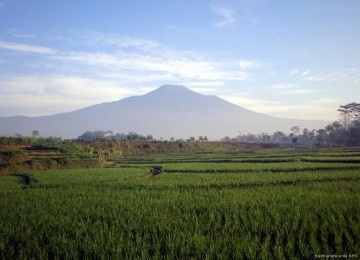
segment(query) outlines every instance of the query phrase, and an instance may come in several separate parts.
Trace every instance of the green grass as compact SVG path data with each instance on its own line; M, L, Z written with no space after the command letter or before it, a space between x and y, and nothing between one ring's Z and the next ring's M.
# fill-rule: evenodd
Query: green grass
M193 156L179 156L186 159L179 163L168 163L180 157L167 157L168 161L163 164L165 172L155 177L149 177L150 163L132 167L68 170L34 171L21 175L0 176L0 259L27 258L39 259L50 258L133 259L137 258L190 259L218 258L225 259L294 259L312 258L317 254L360 254L360 235L360 163L300 162L305 153L292 153L296 162L267 163L263 161L255 163L236 162L216 163L208 159L240 158L244 154L195 154L204 161L198 163L190 162ZM251 154L261 159L272 155L261 150ZM24 184L24 176L29 176L30 185ZM331 157L328 153L322 157Z

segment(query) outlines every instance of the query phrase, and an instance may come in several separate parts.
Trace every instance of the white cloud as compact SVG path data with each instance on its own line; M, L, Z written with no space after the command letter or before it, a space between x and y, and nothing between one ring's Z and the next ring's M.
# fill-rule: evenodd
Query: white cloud
M38 46L22 44L15 43L9 42L0 41L0 49L4 49L13 51L26 52L44 54L52 54L56 52L56 50L49 48Z
M294 95L309 94L318 92L320 90L313 88L308 88L300 87L299 85L290 83L279 83L271 85L270 85L266 87L267 89L272 90L276 90L277 92L277 94L288 95Z
M225 85L225 82L221 81L195 81L191 82L188 82L182 83L187 86L202 87L208 87L221 86Z
M81 36L86 44L95 45L102 45L115 46L121 48L135 48L145 50L151 50L151 49L159 47L159 43L155 41L150 40L146 40L133 37L127 37L121 36L114 34L94 32L84 32L79 34L83 36Z
M282 90L287 89L291 89L296 87L298 86L294 84L284 83L276 83L278 84L274 84L267 86L267 88L272 89Z
M290 77L298 76L302 76L304 77L308 75L309 75L310 71L308 70L302 70L304 71L297 69L295 69L291 71L289 75L290 75Z
M302 76L307 76L309 74L309 70L306 70L302 72Z
M299 75L298 74L301 72L297 69L294 69L296 70L292 70L290 73L291 78L293 76Z
M310 119L327 120L331 121L336 119L336 110L338 106L338 101L335 99L315 99L307 102L303 102L300 104L286 103L286 101L280 102L276 102L262 99L252 98L247 96L243 93L238 93L231 96L227 95L219 96L222 98L230 102L248 109L258 112L274 116L286 118L299 119Z
M301 89L295 89L290 91L284 92L287 94L292 94L296 95L303 94L309 94L318 92L318 90L317 89L313 89L303 88Z
M228 8L221 7L217 6L213 6L212 9L216 14L222 17L222 20L216 23L215 26L218 27L225 27L231 25L235 23L234 11L232 9Z
M349 70L345 70L340 72L328 73L313 74L312 76L305 75L304 79L309 81L320 82L345 82L356 83L360 82L360 70L358 69L351 69Z
M123 52L109 53L70 53L63 55L54 56L51 58L74 64L71 65L75 66L74 62L104 69L126 74L130 72L134 75L139 74L136 76L143 75L167 75L167 78L172 79L180 79L184 81L188 79L213 81L226 80L244 80L248 78L248 76L245 72L238 70L230 70L227 63L210 61L206 60L193 58L184 56L180 58L178 57L172 57L172 55L154 52L147 54L142 54L134 52Z
M149 88L135 88L121 87L116 82L85 77L61 75L48 75L46 76L25 76L11 77L6 79L0 80L0 85L3 86L0 90L0 108L7 108L22 109L28 115L42 115L69 111L98 103L113 101L129 96L141 94L152 89Z
M239 63L240 68L243 69L251 69L258 68L262 66L262 63L257 61L251 60L240 60Z
M23 38L35 38L35 35L33 34L13 34L14 37Z

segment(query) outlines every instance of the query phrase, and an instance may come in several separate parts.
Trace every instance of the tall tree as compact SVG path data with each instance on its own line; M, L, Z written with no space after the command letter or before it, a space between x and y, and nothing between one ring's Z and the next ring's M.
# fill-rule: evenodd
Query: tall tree
M339 109L337 110L339 111L341 116L342 116L342 123L344 127L343 138L343 145L346 147L350 142L350 145L354 145L353 139L357 139L358 133L360 130L358 127L360 118L360 103L353 102L345 105L341 105Z
M339 109L337 110L339 111L341 115L345 115L349 116L354 120L360 120L360 103L353 102L345 105L341 105Z
M293 144L297 144L298 142L298 137L297 137L301 130L300 131L300 126L294 126L289 130L293 132L288 136L291 138Z
M301 130L300 131L300 126L293 126L290 130L290 132L291 130L294 135L295 136L299 134Z

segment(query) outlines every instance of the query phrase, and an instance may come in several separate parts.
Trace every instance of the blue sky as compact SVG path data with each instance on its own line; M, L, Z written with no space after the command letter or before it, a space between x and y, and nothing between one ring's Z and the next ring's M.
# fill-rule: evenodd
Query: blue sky
M143 94L165 84L180 84L200 93L219 96L231 102L255 111L281 117L308 119L336 120L339 105L360 101L360 0L306 0L300 1L278 0L233 0L229 1L177 0L142 1L138 0L120 1L20 0L0 0L0 116L28 115L35 116L66 112L94 104L117 100L129 96Z

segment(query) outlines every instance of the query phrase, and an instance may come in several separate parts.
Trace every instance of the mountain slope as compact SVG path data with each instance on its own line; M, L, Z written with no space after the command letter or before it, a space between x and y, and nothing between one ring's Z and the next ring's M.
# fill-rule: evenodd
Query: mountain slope
M240 133L258 133L265 132L272 133L279 130L287 132L293 125L298 125L312 129L324 127L327 122L311 120L298 120L278 118L254 112L233 104L214 96L207 96L192 91L182 86L166 85L144 95L129 97L118 101L100 104L74 111L50 116L34 117L0 117L0 135L12 135L16 133L23 135L30 135L33 130L38 130L41 136L54 136L66 138L74 138L86 131L103 130L110 130L115 132L126 133L133 131L146 135L151 134L156 138L165 137L186 138L193 136L205 135L212 139L218 139L226 136L235 136Z

